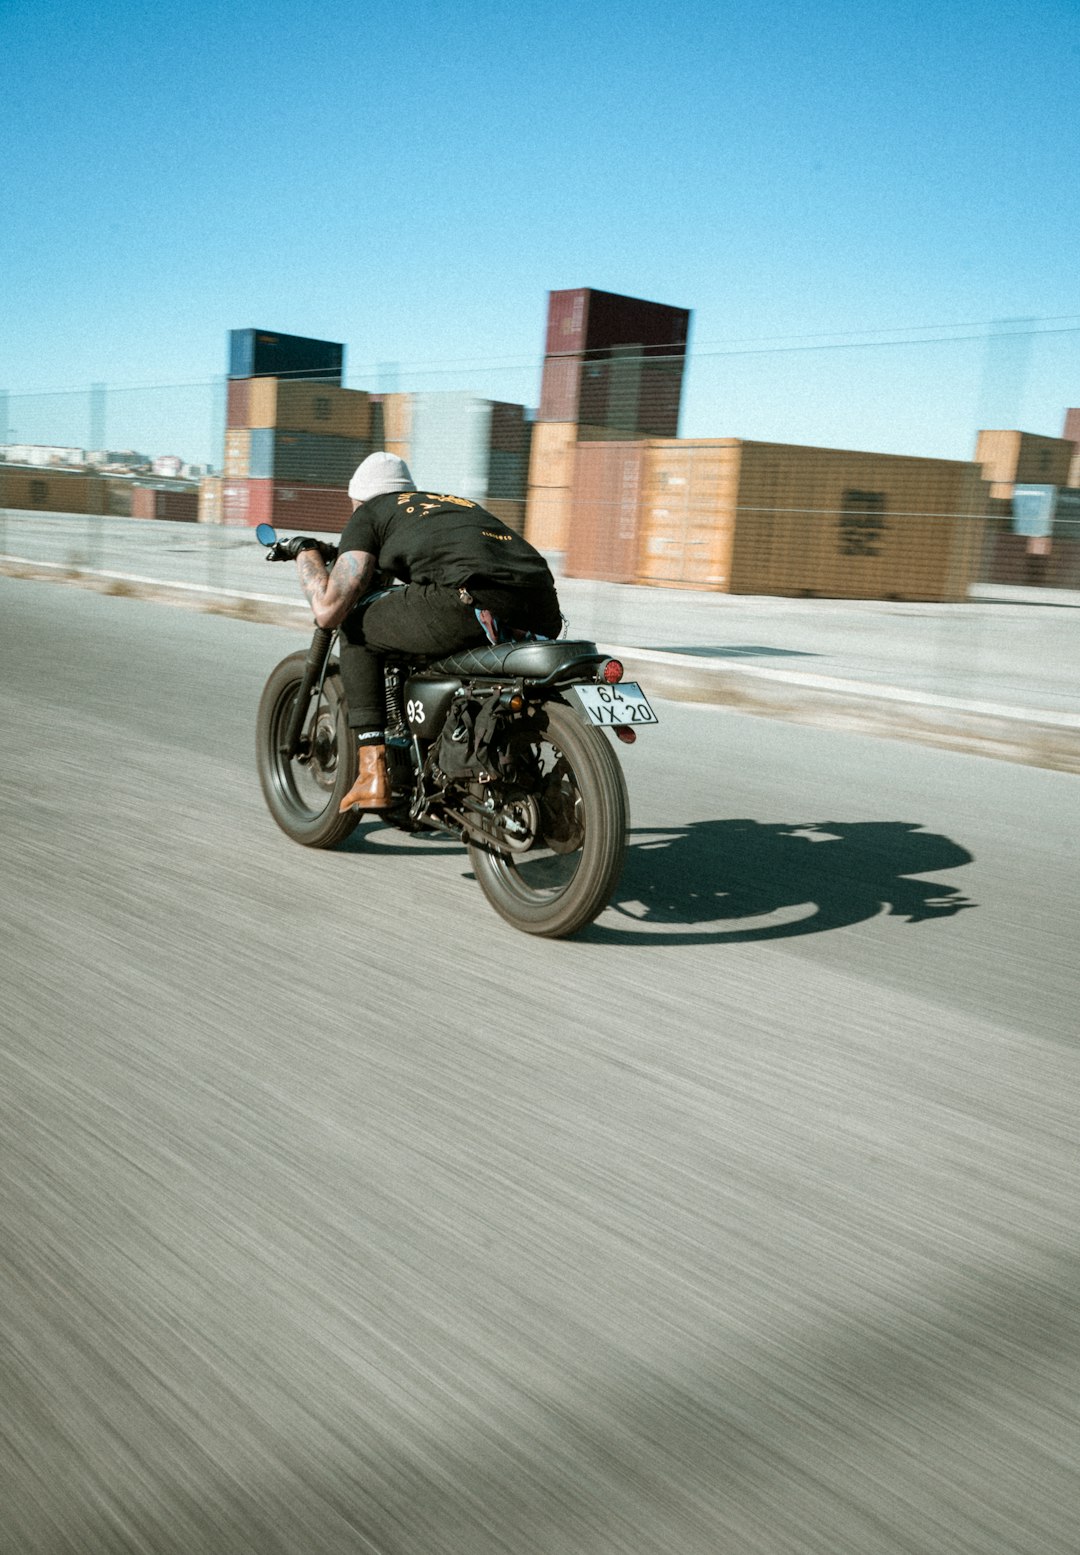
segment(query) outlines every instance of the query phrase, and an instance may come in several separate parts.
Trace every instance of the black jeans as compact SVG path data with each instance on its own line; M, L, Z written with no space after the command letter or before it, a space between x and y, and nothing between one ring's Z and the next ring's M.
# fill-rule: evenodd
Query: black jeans
M457 590L434 584L409 584L379 593L360 601L341 625L340 656L342 682L347 702L349 726L359 734L381 741L386 719L382 656L388 653L439 656L488 641L471 604L462 601ZM537 590L478 590L475 601L492 610L503 624L556 637L562 623L554 587Z

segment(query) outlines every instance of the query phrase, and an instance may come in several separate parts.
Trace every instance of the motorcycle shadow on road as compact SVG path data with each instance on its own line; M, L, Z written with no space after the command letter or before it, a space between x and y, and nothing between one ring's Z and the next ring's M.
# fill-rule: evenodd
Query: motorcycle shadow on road
M950 916L975 905L956 886L911 877L949 870L971 862L973 856L957 842L907 821L768 824L744 818L701 821L678 828L632 831L624 871L607 913L578 936L579 940L612 945L689 945L766 941L833 930L875 917L883 910L912 924Z

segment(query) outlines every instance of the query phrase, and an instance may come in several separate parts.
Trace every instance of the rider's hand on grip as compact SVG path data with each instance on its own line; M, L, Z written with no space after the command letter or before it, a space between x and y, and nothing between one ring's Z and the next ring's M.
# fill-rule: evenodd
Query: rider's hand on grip
M267 560L272 561L294 560L303 549L316 549L325 563L331 566L338 556L337 547L327 542L308 536L300 536L289 539L277 541L267 552Z

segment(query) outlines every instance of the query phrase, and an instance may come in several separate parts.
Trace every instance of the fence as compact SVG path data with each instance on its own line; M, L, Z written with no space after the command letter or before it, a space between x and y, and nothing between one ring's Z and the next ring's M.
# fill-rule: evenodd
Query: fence
M96 385L76 392L0 395L0 511L82 514L66 546L94 559L120 544L107 520L200 518L203 528L231 531L268 519L284 530L340 531L350 511L345 489L351 469L373 448L388 448L406 458L419 485L470 497L528 535L567 575L719 591L833 596L960 599L978 581L1078 588L1077 521L1060 511L1031 534L1005 497L992 498L974 462L846 451L808 444L655 435L673 426L683 379L733 420L761 418L755 394L768 392L802 436L815 426L827 442L831 408L856 391L841 383L840 366L860 361L867 414L899 421L887 386L899 384L912 421L914 341L907 352L875 347L853 357L846 347L666 356L662 348L619 348L548 360L544 370L546 409L575 419L535 420L529 406L542 405L540 364L519 362L373 367L348 387L282 379L226 379L140 389ZM952 376L974 394L985 336L968 346L949 345ZM1053 456L1050 478L1080 469L1065 440L1042 437ZM219 573L232 542L198 541Z

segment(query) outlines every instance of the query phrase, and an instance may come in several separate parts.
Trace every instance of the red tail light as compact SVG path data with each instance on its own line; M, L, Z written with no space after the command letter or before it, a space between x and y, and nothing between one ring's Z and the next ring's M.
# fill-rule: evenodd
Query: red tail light
M615 684L623 679L624 667L620 661L610 658L605 664L602 671L602 681L607 684Z
M627 744L631 744L635 743L637 737L636 732L633 728L623 725L618 725L614 727L614 732L617 738L622 742Z

